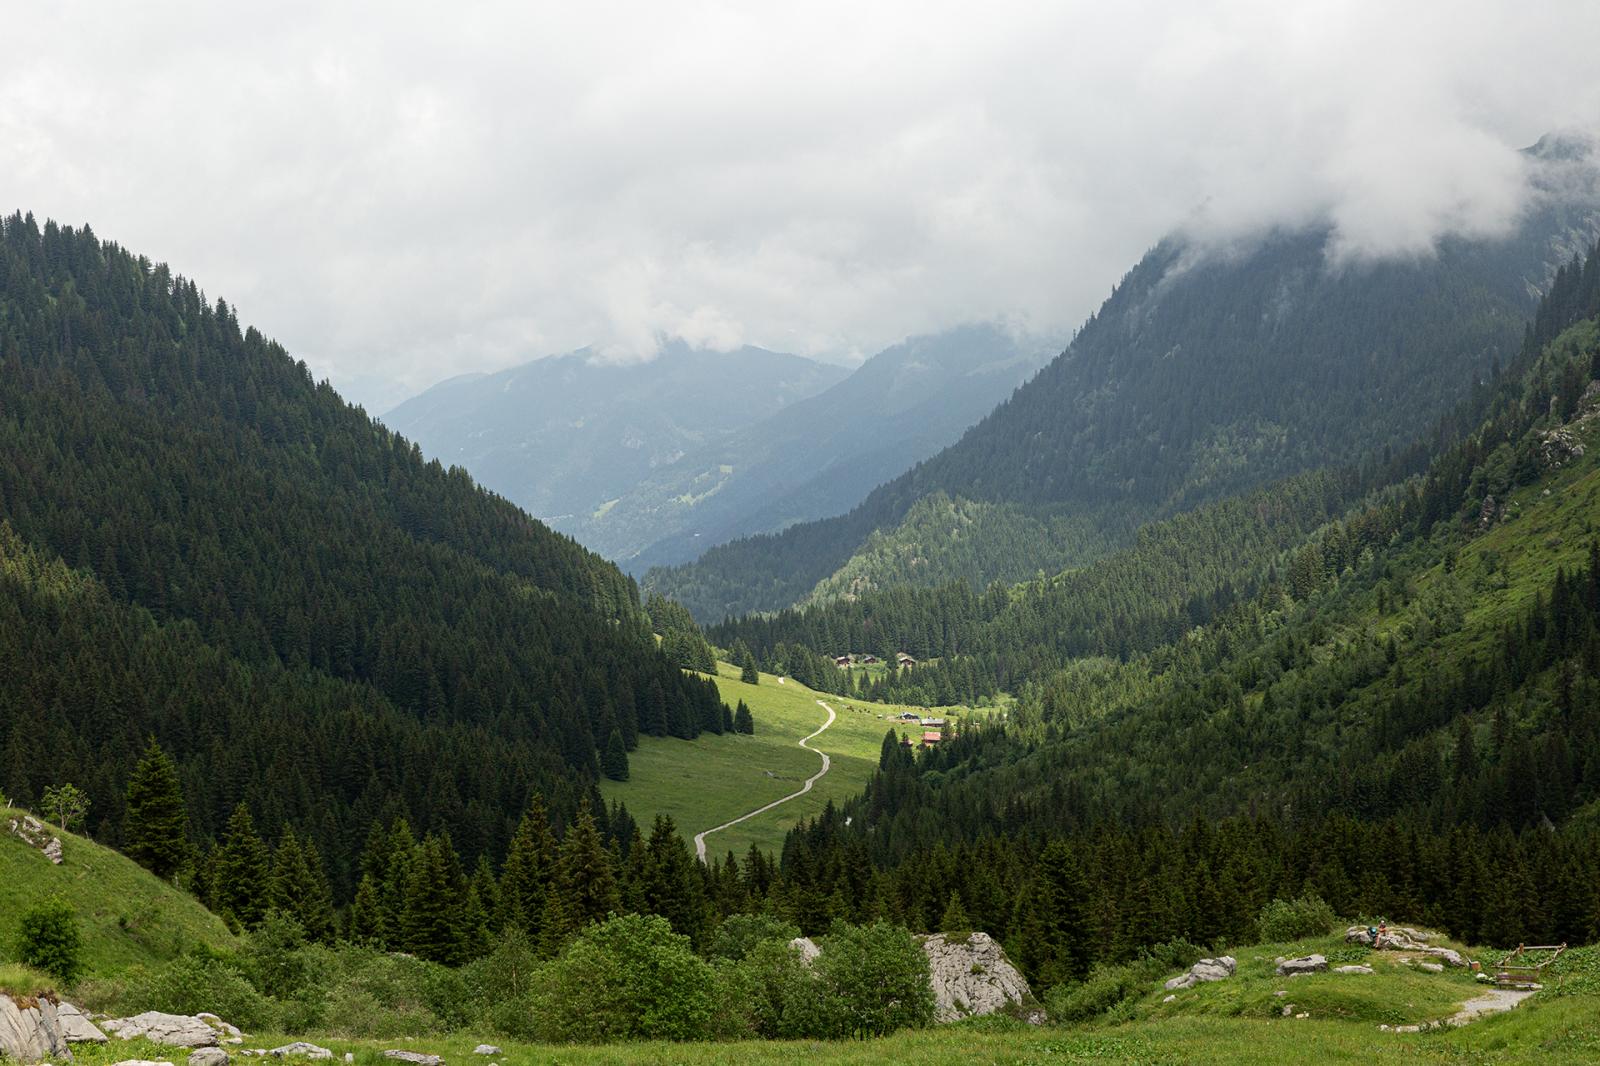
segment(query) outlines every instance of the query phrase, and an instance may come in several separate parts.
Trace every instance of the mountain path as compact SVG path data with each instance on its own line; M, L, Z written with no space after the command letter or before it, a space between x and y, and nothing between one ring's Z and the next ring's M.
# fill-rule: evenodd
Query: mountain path
M706 860L706 848L705 839L708 835L723 830L752 818L809 792L817 781L829 772L832 760L827 753L809 747L808 742L821 734L833 724L836 718L835 710L823 701L817 700L818 705L828 712L827 720L815 731L797 742L799 746L820 755L823 765L818 772L806 780L799 790L720 825L695 834L694 843L697 857L703 864Z

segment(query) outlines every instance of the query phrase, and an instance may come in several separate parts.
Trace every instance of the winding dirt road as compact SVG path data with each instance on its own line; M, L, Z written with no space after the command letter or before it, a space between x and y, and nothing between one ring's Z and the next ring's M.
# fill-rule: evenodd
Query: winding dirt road
M723 824L696 834L693 838L697 857L703 864L706 860L706 848L705 839L708 835L728 828L773 809L810 791L815 783L830 771L831 760L828 754L809 747L808 742L823 733L836 719L835 710L819 699L818 704L828 712L827 720L815 731L797 742L799 746L820 755L822 762L821 769L805 781L802 788L795 792L765 805Z

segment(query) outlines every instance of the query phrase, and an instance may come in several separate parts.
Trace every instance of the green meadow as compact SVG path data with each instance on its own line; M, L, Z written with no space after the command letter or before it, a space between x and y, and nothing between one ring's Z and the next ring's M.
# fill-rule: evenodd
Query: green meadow
M836 805L861 792L877 765L884 735L891 726L917 739L921 727L893 723L890 718L907 710L958 720L967 713L966 708L921 708L874 704L817 692L789 680L761 673L759 685L742 683L736 666L720 662L716 683L730 707L742 700L750 707L755 724L754 736L704 734L692 742L673 738L639 737L639 746L630 756L630 780L600 782L606 801L621 801L646 828L657 813L670 816L686 839L794 792L822 767L818 750L831 756L831 770L806 794L768 812L706 838L708 856L743 855L753 844L773 852L781 847L786 832L800 820L817 815L831 799ZM804 749L797 743L828 721L820 699L838 714L833 724Z

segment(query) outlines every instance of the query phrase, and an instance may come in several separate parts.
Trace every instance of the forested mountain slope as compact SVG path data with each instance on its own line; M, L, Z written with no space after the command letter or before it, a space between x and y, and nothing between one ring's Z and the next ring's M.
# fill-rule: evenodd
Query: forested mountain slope
M878 774L862 799L790 834L783 876L820 911L872 905L852 890L864 862L884 872L872 888L927 923L954 906L1003 938L1033 978L1071 977L1174 936L1201 943L1248 932L1271 897L1315 893L1340 914L1407 915L1477 943L1586 942L1600 929L1600 465L1600 246L1580 269L1565 271L1538 313L1525 352L1485 399L1473 429L1437 454L1427 473L1307 536L1260 573L1261 586L1202 626L1141 655L1078 659L1026 691L1005 723L968 731L917 756L886 740Z
M1058 350L1044 341L1018 337L994 324L974 324L907 340L871 357L846 379L759 422L656 469L615 504L571 529L584 543L638 571L654 565L680 563L734 537L776 531L794 523L843 513L861 501L873 488L957 439Z
M27 803L46 785L70 779L90 793L95 834L115 843L125 779L150 733L176 756L189 789L196 837L210 838L235 802L247 798L272 830L289 821L314 838L339 877L373 819L403 813L417 826L446 826L469 853L501 844L535 788L570 812L596 777L596 750L616 730L630 745L639 731L686 736L722 727L727 713L711 684L689 678L655 648L631 582L611 565L549 530L352 408L219 301L208 304L195 285L82 231L12 215L0 235L0 650L0 787Z
M1276 232L1243 246L1217 250L1175 236L1163 241L1131 271L1064 353L954 445L878 490L850 515L724 545L690 566L651 573L646 585L680 600L705 619L797 603L842 568L876 530L890 536L917 500L937 491L957 499L1028 507L1053 532L1052 563L1086 563L1144 522L1304 471L1402 447L1518 348L1524 321L1555 270L1600 233L1600 205L1591 158L1572 159L1563 147L1543 142L1528 157L1537 179L1531 203L1513 235L1495 240L1445 239L1430 258L1339 263L1331 259L1330 229ZM1011 535L964 572L980 581L1025 578L1037 569L1030 552L1010 550ZM956 577L963 567L935 560L923 569L924 583ZM883 560L940 550L912 533L908 551L876 549ZM842 573L842 584L901 576L893 568L858 567L865 574Z
M450 379L403 403L382 417L383 423L418 443L424 454L467 469L476 480L559 529L573 533L587 529L594 516L661 467L829 387L849 373L845 368L752 347L723 352L692 348L681 341L672 341L651 361L635 364L606 363L587 350L535 361L500 372ZM618 554L604 545L589 543L610 555Z

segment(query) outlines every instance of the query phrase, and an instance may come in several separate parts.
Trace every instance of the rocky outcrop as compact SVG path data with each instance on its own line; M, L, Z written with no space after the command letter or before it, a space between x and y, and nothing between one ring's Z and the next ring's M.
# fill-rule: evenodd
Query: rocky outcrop
M1292 959L1278 958L1275 972L1280 976L1296 976L1325 971L1329 968L1326 957L1320 954L1313 954L1306 956Z
M1220 981L1232 976L1236 973L1237 965L1236 960L1229 955L1215 958L1204 958L1194 964L1188 972L1165 982L1165 990L1172 991L1186 989L1200 983Z
M795 951L800 955L802 964L809 965L821 954L820 949L813 940L807 937L798 937L791 940L788 945L790 949Z
M205 1047L195 1049L187 1058L187 1066L228 1066L230 1057L227 1051L219 1047Z
M109 1039L82 1011L70 1003L60 1002L57 1006L57 1015L66 1040L70 1043L89 1043L104 1044Z
M101 1026L111 1034L125 1040L141 1037L158 1044L175 1047L216 1047L225 1033L200 1016L187 1016L151 1011L127 1018L105 1020Z
M1559 469L1567 461L1581 457L1585 454L1585 447L1569 429L1563 427L1542 432L1537 435L1542 463L1549 469Z
M0 1058L10 1058L25 1064L38 1063L48 1059L71 1061L73 1057L58 1014L57 1004L51 997L17 996L0 993Z
M1389 927L1378 933L1364 926L1352 926L1347 929L1345 942L1365 945L1375 950L1400 951L1416 956L1427 956L1453 968L1464 968L1471 963L1456 950L1431 945L1427 942L1438 934L1412 928L1399 926Z
M936 1005L936 1021L945 1022L1022 1008L1033 1002L1033 995L1025 979L1010 961L1001 946L986 933L976 932L968 934L936 934L923 940L922 947L929 960L930 982Z
M52 864L60 865L64 859L61 841L53 833L50 827L39 819L28 813L8 818L8 828L12 834L43 853Z

